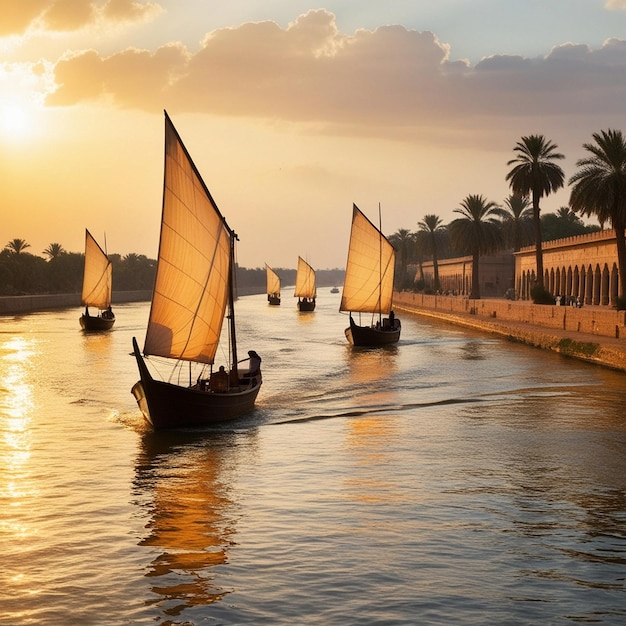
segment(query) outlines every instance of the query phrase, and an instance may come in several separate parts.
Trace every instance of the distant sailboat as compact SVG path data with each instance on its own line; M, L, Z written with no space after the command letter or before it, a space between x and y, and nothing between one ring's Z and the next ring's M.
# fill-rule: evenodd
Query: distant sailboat
M395 265L395 250L379 229L374 226L354 204L346 272L340 307L340 311L350 312L350 326L344 330L349 343L356 346L376 346L395 343L399 340L401 328L400 320L396 318L392 310L392 302ZM372 324L368 326L357 325L352 316L353 312L372 314ZM388 314L388 318L383 318L383 314ZM374 323L374 317L378 318Z
M296 277L296 282L294 292L294 297L298 297L298 307L299 311L314 311L316 303L316 279L315 272L311 266L299 256Z
M270 305L280 305L281 300L280 295L280 278L276 272L266 264L266 272L267 294L268 301Z
M235 232L226 223L170 119L165 112L165 157L162 218L157 270L143 354L175 359L168 381L154 379L133 337L133 350L141 378L131 389L143 414L155 430L178 427L201 426L238 418L252 410L262 382L259 355L249 350L249 369L240 369L237 352L233 281ZM229 364L218 371L212 371L227 308L229 324ZM169 381L188 376L187 384ZM200 373L196 375L191 370L194 363L199 365ZM184 363L189 363L189 374L181 370ZM210 365L211 371L205 373L205 368Z
M81 302L86 311L80 316L80 326L87 331L98 331L111 329L116 319L111 309L112 289L112 268L111 263L107 255L101 248L86 228L85 259ZM92 315L88 312L90 306L99 310L98 315Z

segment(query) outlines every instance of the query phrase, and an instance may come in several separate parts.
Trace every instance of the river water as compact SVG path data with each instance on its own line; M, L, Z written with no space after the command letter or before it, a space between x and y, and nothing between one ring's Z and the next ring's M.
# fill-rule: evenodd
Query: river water
M626 622L626 381L625 375L492 337L398 312L404 326L398 346L374 350L350 348L342 334L348 318L338 313L339 297L321 289L316 312L301 315L288 291L280 307L268 307L264 295L241 297L237 304L239 349L255 349L263 358L264 382L255 412L240 423L211 430L151 434L129 392L138 375L130 353L132 335L142 346L149 304L137 303L116 306L117 322L111 333L88 335L79 330L79 309L0 318L0 576L2 625L390 624L622 624Z

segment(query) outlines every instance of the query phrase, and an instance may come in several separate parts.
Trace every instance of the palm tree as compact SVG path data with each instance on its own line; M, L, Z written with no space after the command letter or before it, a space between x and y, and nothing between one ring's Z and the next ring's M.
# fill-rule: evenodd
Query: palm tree
M392 234L388 239L398 253L399 267L397 282L400 287L403 287L405 282L408 262L409 249L413 242L413 235L408 229L399 229L396 233Z
M532 209L528 197L517 194L511 194L505 200L502 215L505 238L511 243L515 252L519 251L521 247L532 240L531 226L532 224Z
M503 211L496 203L489 201L481 195L469 195L461 203L459 208L454 209L454 213L459 213L462 217L455 219L448 225L448 229L453 247L463 254L472 254L472 284L470 298L475 299L480 299L479 268L479 259L481 255L492 253L502 248L504 243L501 223L498 218L502 217Z
M592 134L595 144L587 143L583 144L584 149L589 152L590 156L578 160L576 164L579 169L570 179L569 183L572 187L570 195L570 205L573 210L583 215L596 215L601 224L609 220L615 231L618 261L621 297L626 296L626 243L625 239L626 217L626 141L621 131L609 130Z
M574 223L579 223L581 220L574 211L572 211L570 207L564 206L560 207L556 213L557 218L567 222Z
M4 247L9 250L14 254L18 255L31 245L24 240L19 238L15 238L7 243L8 244Z
M412 233L412 237L414 248L413 247L414 252L415 260L418 266L419 274L419 280L423 289L424 281L424 272L423 268L424 256L420 234L419 232ZM414 281L414 283L418 281Z
M542 239L539 202L541 198L563 187L565 177L562 168L552 161L563 159L564 155L556 152L557 145L548 140L542 135L522 136L521 141L516 143L513 151L517 154L515 158L508 161L507 165L514 165L505 178L509 181L511 190L519 195L532 197L533 216L535 229L535 235L537 280L538 286L543 287L543 277Z
M419 231L418 236L421 240L424 250L432 256L434 276L433 288L436 292L440 287L438 265L438 245L440 237L445 228L440 217L433 214L426 215L418 224Z
M43 252L50 260L54 259L66 252L62 245L58 243L51 243Z

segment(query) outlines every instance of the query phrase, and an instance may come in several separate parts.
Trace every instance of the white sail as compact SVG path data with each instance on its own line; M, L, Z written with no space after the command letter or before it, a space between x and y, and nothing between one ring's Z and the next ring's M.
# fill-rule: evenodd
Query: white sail
M340 306L340 311L349 312L366 312L386 314L391 310L395 264L395 252L392 245L354 204L349 247L345 278Z
M266 277L267 295L280 295L280 278L276 272L266 264Z
M112 288L112 268L111 263L106 254L100 247L88 230L86 230L85 259L82 291L81 296L81 301L82 305L95 307L101 310L108 308L111 304Z
M231 232L224 220L170 120L166 114L165 151L165 165L162 219L156 279L144 348L145 354L209 363L213 362L217 349L228 298L228 290L231 270L230 261Z
M315 272L309 264L300 257L298 257L298 263L294 293L294 297L309 298L316 298L316 279Z

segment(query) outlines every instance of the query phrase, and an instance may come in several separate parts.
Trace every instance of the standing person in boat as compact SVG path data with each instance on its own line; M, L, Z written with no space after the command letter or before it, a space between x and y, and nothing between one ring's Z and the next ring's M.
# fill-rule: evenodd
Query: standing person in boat
M250 362L249 369L249 376L252 377L257 376L260 372L261 363L262 359L253 349L248 352Z

